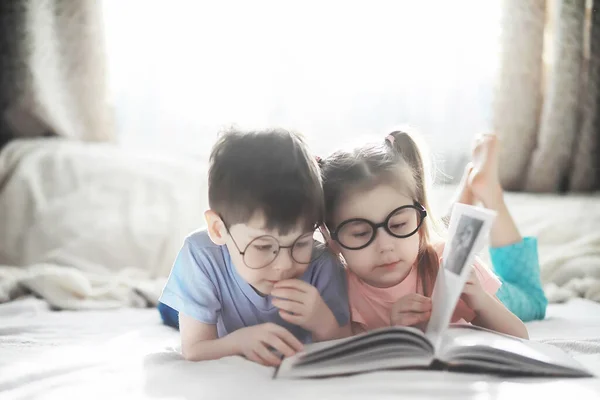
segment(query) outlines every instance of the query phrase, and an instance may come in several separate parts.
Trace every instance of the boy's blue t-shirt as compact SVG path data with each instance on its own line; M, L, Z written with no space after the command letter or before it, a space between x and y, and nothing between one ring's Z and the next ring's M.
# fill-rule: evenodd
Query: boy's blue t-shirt
M222 337L238 329L264 323L271 322L285 327L303 343L311 343L311 333L297 326L286 322L278 315L278 309L271 304L271 296L262 297L238 274L233 264L227 247L214 244L205 229L191 234L185 241L176 259L165 287L160 298L160 302L178 311L203 323L217 325L218 336ZM346 325L349 321L349 311L346 276L342 265L338 258L329 252L326 252L309 265L300 279L315 286L335 316L340 326Z

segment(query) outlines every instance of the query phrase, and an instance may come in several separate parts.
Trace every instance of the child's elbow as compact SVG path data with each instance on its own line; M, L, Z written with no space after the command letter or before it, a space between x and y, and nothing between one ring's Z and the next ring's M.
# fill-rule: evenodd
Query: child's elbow
M520 336L522 339L529 340L529 335L527 330L525 326L524 326L521 332L521 336Z
M200 361L198 357L196 352L195 352L187 346L182 346L181 353L183 357L186 361L192 361L192 362L196 361Z
M181 354L186 361L196 362L205 360L209 359L210 355L206 352L202 342L196 342L194 343L182 343L181 348Z
M523 322L519 321L516 325L513 334L514 336L527 340L529 339L529 336L528 331L526 326Z

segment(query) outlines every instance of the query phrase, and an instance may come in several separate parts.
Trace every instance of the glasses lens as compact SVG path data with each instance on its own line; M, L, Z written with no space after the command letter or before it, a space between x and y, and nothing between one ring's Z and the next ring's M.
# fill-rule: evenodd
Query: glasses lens
M405 237L410 236L416 232L421 222L420 214L416 208L409 207L411 208L405 208L397 211L388 219L388 229L394 236Z
M292 257L297 263L306 264L310 263L313 258L313 250L315 241L313 236L313 232L304 235L298 238L295 242L292 248Z
M244 256L244 261L249 268L256 269L263 268L272 262L276 258L279 251L279 245L275 238L268 236L263 236L255 239L247 246Z
M350 221L340 226L337 235L337 239L342 246L352 249L366 245L371 239L374 233L371 225L365 221Z

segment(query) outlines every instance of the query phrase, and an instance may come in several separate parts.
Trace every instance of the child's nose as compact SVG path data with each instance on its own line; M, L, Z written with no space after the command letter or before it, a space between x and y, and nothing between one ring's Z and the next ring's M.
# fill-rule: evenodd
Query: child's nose
M393 250L395 245L395 237L391 236L388 232L383 229L381 229L377 232L377 236L375 241L380 252L384 252Z
M274 262L274 268L281 271L285 271L293 268L294 264L294 260L291 256L291 249L286 248L282 248L276 258Z

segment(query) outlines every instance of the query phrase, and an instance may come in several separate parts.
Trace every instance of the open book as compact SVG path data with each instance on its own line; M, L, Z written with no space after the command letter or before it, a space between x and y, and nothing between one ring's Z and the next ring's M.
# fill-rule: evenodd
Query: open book
M310 378L347 375L389 369L425 369L488 373L503 375L526 376L586 377L593 376L575 360L561 350L553 346L500 334L481 328L469 325L456 325L452 324L444 333L439 345L435 347L431 340L420 330L408 327L395 327L383 328L349 338L309 345L306 351L284 360L275 373L275 378Z
M581 365L561 350L555 347L502 334L470 325L450 324L451 318L464 286L471 272L471 267L477 253L482 249L495 214L489 210L457 203L453 210L448 231L449 240L446 245L432 296L432 313L425 332L411 327L393 327L383 328L348 338L309 345L305 351L283 360L275 373L275 378L303 378L345 375L385 369L440 369L513 375L578 377L591 376Z

